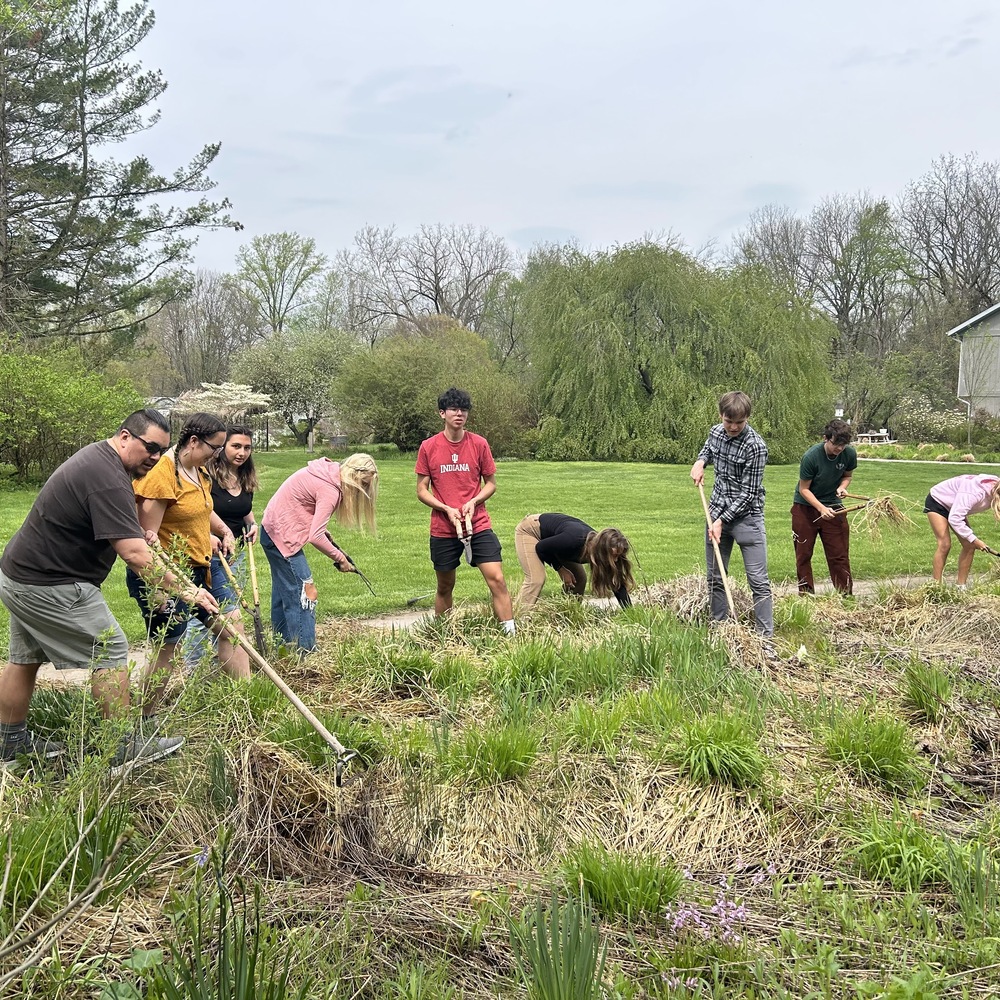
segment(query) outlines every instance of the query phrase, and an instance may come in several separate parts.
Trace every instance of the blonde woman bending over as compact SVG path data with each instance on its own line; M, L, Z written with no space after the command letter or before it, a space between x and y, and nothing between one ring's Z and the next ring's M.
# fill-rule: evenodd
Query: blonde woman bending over
M332 560L340 572L353 572L354 568L343 552L335 546L327 531L329 519L336 513L338 523L349 528L375 530L375 507L378 490L378 470L370 454L356 453L339 463L326 458L313 460L283 483L267 505L261 521L260 540L271 570L272 584L271 616L273 629L288 644L295 643L302 653L314 651L316 644L315 636L317 591L303 548L309 543Z
M957 536L962 547L958 560L957 585L965 588L976 550L986 550L988 544L974 534L968 523L968 516L992 510L995 520L1000 520L1000 480L997 476L968 474L951 478L932 487L925 501L924 510L935 536L937 544L933 560L933 579L941 583L945 565L951 546L951 532Z

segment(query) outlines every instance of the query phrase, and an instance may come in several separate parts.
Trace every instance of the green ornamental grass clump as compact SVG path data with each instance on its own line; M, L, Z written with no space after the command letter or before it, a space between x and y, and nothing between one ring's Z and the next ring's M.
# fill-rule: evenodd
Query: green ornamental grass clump
M940 722L944 717L952 691L952 683L948 674L942 669L914 658L905 665L903 677L905 701L917 717L932 723Z
M867 877L889 883L896 889L916 891L925 886L947 882L949 870L954 870L954 862L949 863L949 841L927 830L917 818L896 805L888 818L872 813L859 824L854 853Z
M682 772L699 783L721 782L737 788L760 787L768 768L766 758L759 745L754 727L746 717L734 715L703 716L681 726L677 739L665 747L667 759L679 766Z
M437 763L442 776L447 779L470 779L484 785L491 785L521 779L527 775L537 759L540 743L540 735L528 725L516 722L494 724L484 729L471 728L457 738L444 729L436 740Z
M923 771L918 763L910 731L905 723L867 705L860 708L835 712L823 739L827 752L834 761L850 768L861 778L881 783L891 788L903 791L914 789L922 785L924 778Z
M683 875L673 863L664 863L655 855L647 853L622 854L610 851L599 843L583 842L571 850L562 860L561 869L572 888L580 887L597 910L606 918L623 917L630 921L657 916L677 898L684 881Z

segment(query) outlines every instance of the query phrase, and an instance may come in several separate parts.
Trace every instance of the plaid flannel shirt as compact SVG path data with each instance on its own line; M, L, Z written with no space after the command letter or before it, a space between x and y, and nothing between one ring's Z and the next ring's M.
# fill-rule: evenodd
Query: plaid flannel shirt
M748 514L763 511L765 494L763 476L767 460L767 448L762 438L748 424L738 436L730 437L721 423L713 427L697 458L707 465L713 465L715 469L714 483L709 504L711 517L728 524Z

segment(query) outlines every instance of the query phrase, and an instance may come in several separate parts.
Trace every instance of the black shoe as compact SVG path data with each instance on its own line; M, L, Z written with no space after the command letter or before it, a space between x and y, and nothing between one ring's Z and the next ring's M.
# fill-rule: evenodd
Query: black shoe
M52 760L63 756L66 752L66 744L36 737L29 731L25 731L21 739L5 741L0 745L0 767L10 767L16 764L19 759L24 758L40 761Z

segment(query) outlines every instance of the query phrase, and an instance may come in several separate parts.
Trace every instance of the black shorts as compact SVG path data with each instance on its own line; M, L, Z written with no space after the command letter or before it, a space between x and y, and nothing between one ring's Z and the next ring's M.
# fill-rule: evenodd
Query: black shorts
M430 536L430 553L434 570L440 572L448 572L456 569L460 564L464 551L463 543L457 536L449 538ZM491 528L472 535L471 541L472 549L472 565L477 566L483 563L502 562L501 553L501 545L498 538Z
M126 568L126 582L128 592L137 602L149 635L162 637L163 642L172 643L179 641L192 617L197 618L208 628L210 614L201 607L189 605L179 597L171 596L164 607L149 605L153 598L144 580L130 568ZM191 581L199 588L209 588L208 573L210 567L191 567L190 574Z
M928 493L924 505L923 514L932 513L940 515L948 519L950 512L949 508L945 507L936 500Z

